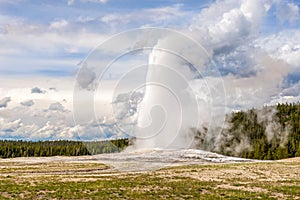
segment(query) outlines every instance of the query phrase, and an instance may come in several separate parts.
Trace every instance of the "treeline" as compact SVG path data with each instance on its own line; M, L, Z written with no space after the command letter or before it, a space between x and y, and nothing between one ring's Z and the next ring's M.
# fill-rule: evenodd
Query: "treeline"
M62 140L58 141L36 141L38 142L30 141L21 141L23 140L16 141L0 140L0 157L3 158L26 157L30 157L55 156L74 156L91 155L105 153L110 153L119 152L125 148L129 143L129 139L115 139L117 140L103 141L87 142Z
M206 137L209 134L213 135L213 133L208 133L206 129L197 132L197 136L201 138L200 142L197 147L202 148L226 155L255 159L265 159L269 160L287 158L300 156L300 103L295 103L293 104L279 104L276 106L267 106L261 109L253 109L246 111L241 111L230 114L227 118L225 128L217 135ZM208 143L214 144L209 146Z

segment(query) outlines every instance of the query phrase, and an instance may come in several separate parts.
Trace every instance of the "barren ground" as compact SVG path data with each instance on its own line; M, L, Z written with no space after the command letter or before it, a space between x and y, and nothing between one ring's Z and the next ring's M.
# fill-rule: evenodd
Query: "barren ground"
M120 171L113 167L103 164L91 157L54 157L50 158L30 158L0 159L0 199L109 199L113 198L130 199L155 199L159 198L168 199L300 199L300 158L294 158L268 162L203 163L169 167L152 170L140 171Z

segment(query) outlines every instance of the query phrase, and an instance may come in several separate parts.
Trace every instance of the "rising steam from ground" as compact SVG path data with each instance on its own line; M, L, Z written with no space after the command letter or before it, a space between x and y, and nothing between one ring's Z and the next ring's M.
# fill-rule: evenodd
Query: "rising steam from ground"
M193 142L194 136L190 129L192 127L198 127L203 123L208 123L217 122L216 116L224 117L224 106L220 106L220 102L224 102L224 91L222 79L212 63L211 64L210 56L201 45L185 35L173 31L156 29L151 31L158 33L163 36L159 38L148 57L146 79L144 87L145 94L141 103L137 108L138 116L136 127L134 131L134 137L137 139L132 149L167 148L189 148ZM202 80L196 84L202 87L201 92L206 95L199 95L195 90L194 86L195 80ZM208 83L207 79L214 79L213 85ZM218 122L222 123L222 119ZM201 74L206 72L208 74Z
M220 133L216 135L209 133L207 128L203 127L200 129L194 131L196 140L193 147L209 151L221 153L226 155L239 156L239 157L243 155L243 153L248 152L254 151L254 143L252 140L258 139L255 137L262 137L259 135L262 131L266 138L265 145L277 145L284 148L288 142L288 138L290 134L291 128L289 124L284 125L280 124L277 114L278 111L275 106L267 106L260 109L252 109L247 111L243 111L244 120L239 121L233 117L236 117L235 113L229 114L226 116L226 120L225 125ZM259 136L250 136L251 128L249 131L249 124L254 128L258 128L251 134L258 134ZM263 154L264 152L260 152Z
M172 70L181 71L184 66L179 62L171 63L175 68L165 68L156 63L162 62L167 63L169 59L178 61L167 56L161 51L154 50L150 55L149 60L149 67L147 77L148 83L163 83L175 92L166 94L165 88L161 88L150 84L146 87L146 92L139 111L138 127L149 126L153 129L138 129L137 139L134 145L135 149L150 148L186 148L190 147L195 148L238 156L243 152L253 150L251 138L244 134L246 128L242 125L237 128L233 129L233 125L230 121L232 117L229 113L224 117L226 113L222 112L217 112L222 110L215 109L213 114L212 109L219 106L236 107L237 105L245 109L255 108L259 108L267 101L269 97L278 93L281 89L277 84L283 82L284 78L291 70L284 62L271 58L265 54L257 53L256 65L259 69L255 75L248 77L239 77L231 76L223 77L225 88L228 92L226 96L227 104L224 104L220 101L215 101L216 104L210 104L211 97L204 86L203 82L212 86L217 77L207 77L204 79L194 79L179 81L178 77L174 76L170 76ZM288 126L283 128L280 124L276 115L277 111L275 106L254 110L257 117L257 123L265 125L264 135L265 134L268 142L277 141L282 148L287 144L290 127ZM175 93L181 100L180 108L189 106L193 96L187 94L192 91L198 97L193 100L198 101L193 105L200 114L198 116L198 127L194 126L195 121L189 121L192 115L182 115L181 118L188 118L182 126L178 127L180 121L175 115L167 116L168 123L164 126L165 113L181 113L177 108ZM151 110L157 105L165 109L162 113ZM212 122L210 116L212 115L219 116L219 120ZM189 84L194 90L185 90ZM159 130L162 126L163 130ZM238 140L234 139L236 136Z
M237 75L229 75L221 77L207 75L204 77L199 76L199 71L193 71L179 56L154 48L149 56L149 61L146 81L145 92L142 103L137 108L138 115L137 126L135 132L136 142L132 148L136 149L151 148L189 148L196 144L195 137L195 131L189 131L194 128L201 134L196 136L205 144L199 147L206 150L219 151L221 146L224 145L231 136L227 129L230 126L225 119L225 114L233 108L239 108L248 109L252 107L261 107L270 97L280 92L281 88L278 86L292 70L283 62L270 57L260 52L253 53L256 57L253 61L253 66L256 70L255 74L250 76L241 77ZM252 149L247 137L242 138L239 142L231 146L230 151L239 153L246 149ZM264 119L268 124L266 131L269 142L275 137L273 131L278 129L278 125L271 116L272 120L268 121ZM218 87L218 83L223 81L226 94L223 98L220 94L223 88ZM257 115L262 119L269 115L273 116L271 112L260 113ZM203 58L200 69L204 71L205 65L209 66L206 59ZM286 135L286 131L279 134L282 141L285 141ZM177 45L178 50L185 50L183 45Z

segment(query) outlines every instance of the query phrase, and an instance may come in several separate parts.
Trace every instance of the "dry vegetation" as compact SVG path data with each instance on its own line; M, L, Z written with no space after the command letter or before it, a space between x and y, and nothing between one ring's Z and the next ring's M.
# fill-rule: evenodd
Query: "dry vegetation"
M170 199L253 199L300 199L300 158L293 158L272 162L221 164L206 164L175 167L155 171L141 172L118 172L102 164L85 161L85 162L50 161L42 163L36 162L33 163L15 160L0 160L0 199L92 199L109 199L113 198L130 199L155 199L159 198Z

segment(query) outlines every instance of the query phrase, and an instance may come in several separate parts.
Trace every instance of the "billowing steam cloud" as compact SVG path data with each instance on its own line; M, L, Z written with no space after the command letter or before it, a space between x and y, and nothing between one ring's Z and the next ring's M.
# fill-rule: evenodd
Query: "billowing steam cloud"
M273 145L275 144L281 147L285 147L288 142L288 140L291 130L289 123L284 126L279 122L278 111L275 106L269 106L259 109L253 109L247 112L242 112L229 114L226 119L225 125L219 135L210 134L206 127L196 130L195 129L196 139L194 143L194 147L210 151L218 152L223 154L237 156L241 156L245 152L249 152L254 150L255 146L255 142L252 141L258 138L250 137L249 131L254 128L257 129L251 134L255 133L261 137L263 137L264 134L266 139L263 144L269 145ZM234 120L239 120L241 119L243 120L238 122ZM248 128L252 125L251 129ZM238 118L239 115L242 118Z
M198 127L199 121L203 116L199 116L207 111L207 109L203 110L198 104L199 99L191 86L192 80L196 78L200 78L206 66L210 61L208 54L196 42L191 42L189 38L183 39L182 35L169 33L168 37L160 39L153 49L149 56L148 70L146 78L145 95L142 102L139 107L138 113L139 115L135 132L136 142L134 148L140 149L143 148L187 148L192 144L194 137L190 131L190 127ZM211 96L204 100L207 104L212 103L221 98L223 94L221 82L221 79L216 80L213 86L205 85L206 79L202 78L205 92L206 90ZM212 110L208 111L209 118L212 118ZM214 91L215 86L220 86L218 92ZM219 74L214 74L211 69L209 74L216 76Z
M197 115L191 112L192 110L187 111L187 106L194 103L196 108L197 107L191 96L188 92L188 80L178 74L182 72L180 68L181 62L176 58L171 58L175 56L158 50L153 50L149 57L149 62L146 85L145 96L139 111L138 125L136 137L138 138L137 142L138 148L149 148L158 147L162 148L171 147L186 147L191 141L188 135L182 135L183 131L181 126L186 123L184 115L190 115L193 120L197 121ZM189 122L192 124L197 125L197 122ZM171 68L167 66L173 66Z
M283 82L286 76L294 70L288 65L289 61L283 60L267 55L256 42L259 35L260 26L270 6L260 1L244 0L246 1L220 1L201 12L197 21L190 26L193 35L208 51L207 58L195 51L187 44L170 36L166 40L161 38L149 56L149 60L144 99L139 108L139 117L135 136L137 137L136 148L182 148L189 147L193 139L188 129L192 127L206 127L207 131L206 137L215 138L219 144L225 137L219 137L225 118L225 110L246 109L253 107L261 107L281 92ZM182 55L188 54L192 64L195 64L196 70L191 70L180 57L159 49L173 50ZM208 62L210 55L216 64L218 69L223 76L221 77L211 74L213 70L213 63ZM223 81L226 95L223 99L219 93L223 91L219 84ZM247 140L239 144L247 148ZM285 21L293 17L286 16ZM284 16L278 16L281 20ZM256 43L254 47L251 43ZM232 71L228 70L229 66Z

